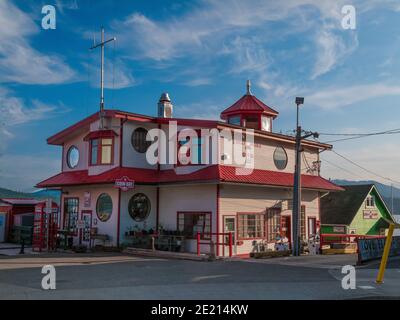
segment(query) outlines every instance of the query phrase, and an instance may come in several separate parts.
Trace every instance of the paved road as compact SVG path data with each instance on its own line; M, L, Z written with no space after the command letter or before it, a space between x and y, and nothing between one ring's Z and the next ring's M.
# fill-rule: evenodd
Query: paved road
M204 262L154 259L111 254L64 255L58 254L48 256L0 257L0 299L242 299L348 299L394 297L400 297L400 260L391 261L387 270L385 283L378 287L374 282L377 264L357 269L357 290L343 290L341 286L341 266L354 263L354 256L332 256L289 258L262 260L243 260ZM57 289L46 291L41 289L41 267L45 264L54 264L57 272Z

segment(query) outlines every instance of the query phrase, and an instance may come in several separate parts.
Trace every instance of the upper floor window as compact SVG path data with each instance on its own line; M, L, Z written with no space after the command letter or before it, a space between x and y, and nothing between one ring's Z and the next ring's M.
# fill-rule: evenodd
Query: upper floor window
M67 164L70 169L71 169L75 168L78 164L79 160L79 151L77 147L73 146L72 146L68 149L67 156Z
M250 116L246 116L243 121L244 123L243 122L244 127L256 130L258 130L260 126L259 122L259 116L257 115L248 115Z
M370 195L368 195L366 199L366 207L375 207L375 200L374 196Z
M233 116L229 118L228 121L229 124L236 125L240 126L241 124L241 117L239 116Z
M112 164L113 160L113 145L114 139L112 138L97 138L99 139L94 139L90 140L90 164L93 165Z
M274 163L277 169L282 170L284 170L285 169L287 165L288 159L285 149L282 147L277 147L274 152L273 157Z
M131 142L133 147L137 152L141 153L145 153L151 144L151 141L147 141L146 138L148 131L144 128L138 128L133 131L131 138Z
M204 143L204 137L200 137L200 133L201 132L197 131L197 136L191 137L192 138L186 137L186 139L180 139L178 142L178 155L177 157L178 161L178 165L198 165L203 163L203 156L202 152ZM186 157L185 157L188 161L188 163L184 163L180 160L184 157L186 151ZM187 145L187 149L185 146L191 140L191 146Z

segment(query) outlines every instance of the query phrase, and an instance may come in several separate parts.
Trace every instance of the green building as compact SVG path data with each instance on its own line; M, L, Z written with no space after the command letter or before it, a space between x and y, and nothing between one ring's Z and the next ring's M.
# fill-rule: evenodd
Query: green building
M384 235L385 231L388 227L388 222L385 220L394 221L392 216L384 201L380 195L376 187L372 184L365 185L354 185L342 186L346 190L342 192L331 193L321 198L321 234L331 234L335 233L342 234L373 235Z

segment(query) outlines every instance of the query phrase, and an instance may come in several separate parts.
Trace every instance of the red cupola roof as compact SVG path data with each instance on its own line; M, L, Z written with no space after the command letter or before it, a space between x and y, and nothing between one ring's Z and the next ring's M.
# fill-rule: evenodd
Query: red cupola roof
M255 96L251 94L250 89L250 83L248 80L247 87L247 93L231 106L223 111L220 116L222 120L227 120L229 116L245 113L265 114L270 116L275 119L279 113L264 103Z

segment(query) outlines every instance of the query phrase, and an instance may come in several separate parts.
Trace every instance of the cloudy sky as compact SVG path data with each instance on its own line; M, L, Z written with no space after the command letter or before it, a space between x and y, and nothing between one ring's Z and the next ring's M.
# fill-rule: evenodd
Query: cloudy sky
M387 0L339 1L308 0L216 1L139 1L67 0L46 1L0 0L0 130L0 186L21 190L31 190L34 183L60 171L60 148L46 145L46 137L98 110L99 52L91 52L87 49L98 39L100 26L104 25L107 37L116 36L117 41L106 48L106 107L152 115L156 115L156 104L161 92L169 92L174 104L176 117L218 118L220 111L229 106L244 94L246 78L252 81L254 94L281 113L274 124L274 131L288 133L294 129L295 121L294 96L305 96L301 117L303 128L324 133L361 133L400 128L400 62L397 58L400 53L400 2ZM399 134L373 137L334 143L336 151L379 175L400 181ZM326 178L369 179L384 180L353 165L331 152L324 152L322 173ZM42 6L52 4L56 9L56 30L45 30L41 28ZM342 28L343 5L353 5L356 10L356 30ZM320 141L328 141L338 137L321 135Z

